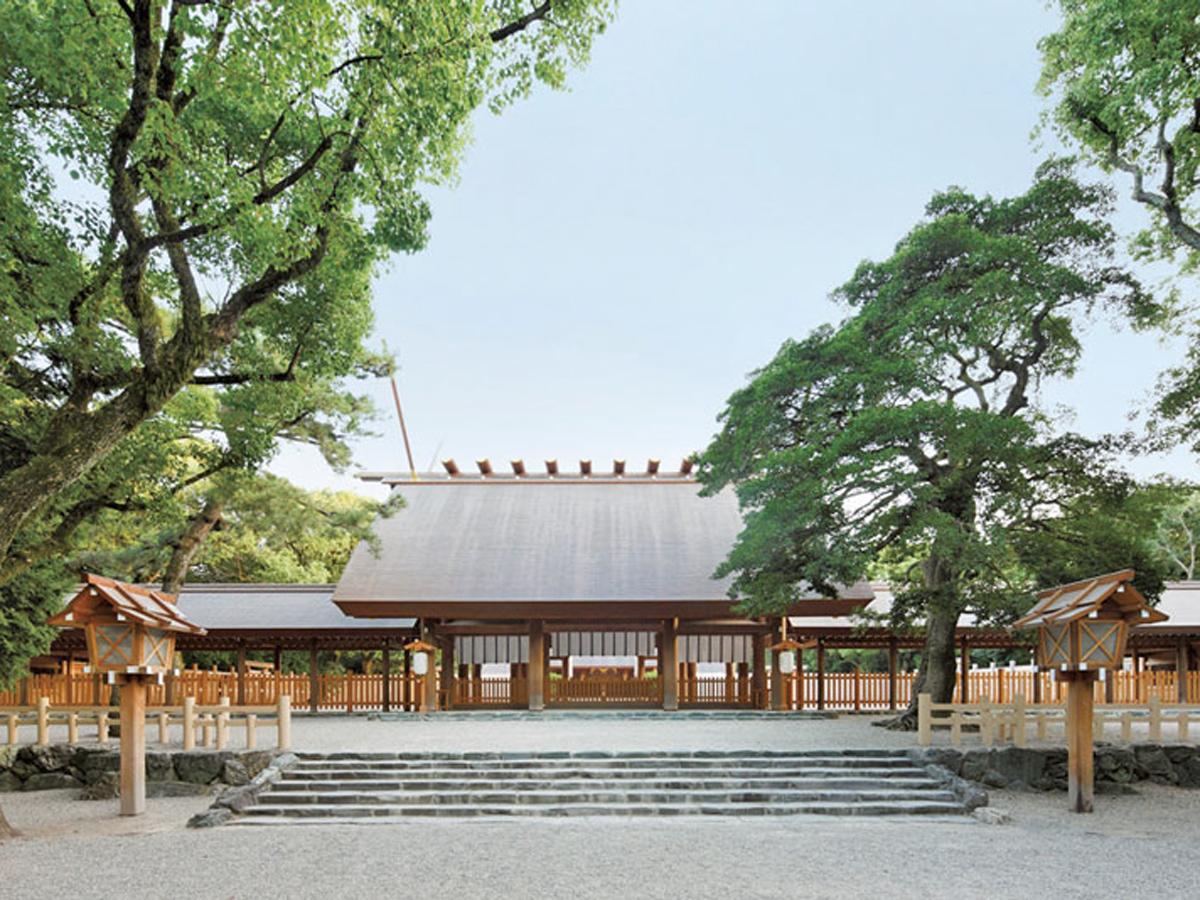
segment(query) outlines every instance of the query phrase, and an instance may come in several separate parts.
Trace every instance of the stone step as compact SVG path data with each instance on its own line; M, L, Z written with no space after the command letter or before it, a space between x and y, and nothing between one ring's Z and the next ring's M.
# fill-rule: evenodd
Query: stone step
M578 790L556 789L528 791L450 791L428 792L388 791L378 792L271 793L269 800L274 806L337 805L470 805L487 806L517 804L552 805L572 805L606 803L668 805L719 803L791 803L824 802L855 803L879 801L926 801L953 802L952 792L935 790L871 789L841 790L803 790L649 789L635 788L616 790Z
M792 803L708 803L652 804L592 803L555 805L545 804L388 806L384 805L351 806L347 805L278 806L265 804L253 807L248 813L235 821L237 825L292 824L384 824L413 817L546 816L667 816L690 815L758 816L775 815L828 815L835 816L934 815L953 816L963 820L963 807L955 802L924 800L883 800L860 803L818 802Z
M716 770L739 769L803 770L813 768L840 769L914 769L913 763L908 758L834 757L735 759L713 760L670 758L550 760L497 760L475 761L451 760L390 761L340 759L336 760L308 760L297 763L293 772L317 772L333 770L392 771L418 772L423 771L487 772L535 770L539 771L604 770Z
M287 773L287 780L296 782L345 781L399 781L412 782L435 781L520 782L534 780L561 779L610 780L697 779L730 779L773 778L778 779L835 778L907 779L928 777L924 771L916 768L764 768L694 769L660 768L654 769L582 769L458 770L357 769L293 770Z
M815 776L807 775L799 777L674 777L670 776L632 779L589 778L537 779L458 779L454 778L382 779L294 780L286 777L272 787L272 791L288 793L416 791L471 790L542 790L554 788L591 790L639 788L692 789L762 789L781 788L804 789L855 789L887 786L909 789L939 789L940 783L921 774L882 778L860 777Z
M902 749L873 748L865 749L834 748L830 749L778 750L586 751L367 751L297 752L301 761L353 760L402 760L406 761L497 760L513 761L528 760L681 759L708 759L717 760L735 758L774 759L818 758L838 756L909 759L908 752Z

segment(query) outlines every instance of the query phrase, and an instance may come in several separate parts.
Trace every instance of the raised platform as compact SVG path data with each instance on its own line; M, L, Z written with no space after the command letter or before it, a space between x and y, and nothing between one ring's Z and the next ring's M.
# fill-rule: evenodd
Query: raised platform
M534 720L539 721L556 720L650 720L673 721L719 720L731 721L748 720L826 720L838 718L838 713L829 711L703 710L687 710L671 711L644 709L549 709L541 711L507 710L453 710L425 713L372 711L364 714L369 721L406 721L410 720L433 721Z

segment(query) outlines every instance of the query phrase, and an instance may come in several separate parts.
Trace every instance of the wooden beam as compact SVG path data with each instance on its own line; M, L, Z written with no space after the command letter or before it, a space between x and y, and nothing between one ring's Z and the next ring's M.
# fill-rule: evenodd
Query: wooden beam
M449 458L442 461L442 465L447 473L452 478L459 476L459 470L455 461L453 458Z
M677 710L679 706L678 675L678 646L677 623L676 619L668 619L663 622L659 648L658 669L658 677L662 682L663 710Z
M1093 683L1098 674L1094 671L1078 672L1059 672L1060 676L1069 678L1067 704L1068 780L1068 809L1080 813L1089 813L1093 811L1094 766L1093 755Z
M554 477L558 475L558 466L557 459L547 459L545 462L546 474L551 477Z
M140 675L124 676L120 688L120 815L125 816L142 815L145 811L145 728L146 682Z
M1176 655L1177 701L1182 704L1188 703L1189 642L1186 636L1181 635L1177 638Z
M522 459L516 459L510 461L511 468L515 477L524 477L526 473L525 465Z
M318 652L315 641L310 649L310 671L309 676L310 698L310 712L314 714L318 711L319 688L318 671L319 667Z
M239 641L237 649L237 679L236 692L237 698L236 702L238 706L242 706L247 705L246 696L246 647L244 641Z
M527 682L528 701L527 706L530 711L542 711L545 707L546 655L546 644L543 620L529 620L529 664Z
M476 461L476 464L479 470L481 476L486 477L492 475L493 473L492 467L489 459L484 458Z
M382 710L389 713L391 709L391 662L390 643L386 638L382 650Z
M647 465L647 474L654 477L658 473L661 461L655 458L649 458Z
M768 709L770 705L770 686L767 681L766 660L770 638L767 634L755 636L752 640L754 654L752 662L755 699L755 707L759 709Z
M895 711L897 707L897 684L898 662L898 642L894 637L889 640L888 657L888 702L890 711Z
M455 680L454 653L454 638L445 636L439 643L441 651L441 692L444 697L444 702L441 708L448 710L452 708L453 703Z
M964 703L970 703L970 697L969 675L970 671L970 655L969 644L965 636L961 642L961 658L960 665L961 687L961 694L959 702Z
M823 638L818 638L817 649L817 710L824 710L825 706L824 686L825 670L825 646Z

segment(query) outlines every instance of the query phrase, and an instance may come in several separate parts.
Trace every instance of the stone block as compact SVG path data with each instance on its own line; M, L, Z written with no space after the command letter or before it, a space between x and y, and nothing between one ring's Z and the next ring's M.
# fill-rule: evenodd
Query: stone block
M119 795L119 773L106 772L101 774L98 780L85 786L79 796L79 800L90 800L94 801L116 799Z
M25 779L23 790L28 791L48 790L81 787L82 783L77 779L62 770L53 772L38 772Z
M180 780L197 784L208 784L219 778L228 755L209 751L189 751L174 754L174 768Z
M188 828L203 828L219 826L230 820L233 816L233 812L227 808L219 807L212 807L193 816L187 823Z
M46 772L56 771L64 769L70 764L74 755L74 747L64 744L56 744L44 746L35 746L23 748L22 758L26 759L34 765L41 771Z
M159 751L147 751L146 756L146 777L149 782L163 782L177 780L171 753Z
M202 796L212 793L213 788L209 785L182 781L161 781L146 784L146 798L174 798L179 797Z
M0 792L18 791L22 789L23 783L22 779L20 778L11 771L7 769L0 769Z
M226 784L233 785L244 785L250 782L251 777L245 765L239 759L230 759L225 762L221 770L220 781Z
M1005 811L989 807L982 807L974 810L972 814L975 819L985 824L994 825L1000 825L1009 824L1013 821L1011 815Z

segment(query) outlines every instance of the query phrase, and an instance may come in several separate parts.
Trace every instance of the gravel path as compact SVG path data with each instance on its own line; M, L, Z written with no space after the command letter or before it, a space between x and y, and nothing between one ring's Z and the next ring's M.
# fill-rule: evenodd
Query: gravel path
M998 898L1127 896L1194 897L1200 854L1200 794L1150 786L1140 797L1098 797L1099 813L1089 817L1066 814L1064 796L995 792L992 805L1013 812L1014 824L988 827L969 820L855 820L808 818L723 820L569 820L422 822L401 825L222 828L209 831L163 830L166 819L181 823L198 801L153 801L136 839L93 820L64 831L42 831L53 817L100 816L102 805L71 800L68 793L5 795L5 808L18 825L31 828L31 837L0 846L5 898L11 900L80 894L90 897L274 898L378 896L417 880L423 896L467 898L712 897L994 897Z

